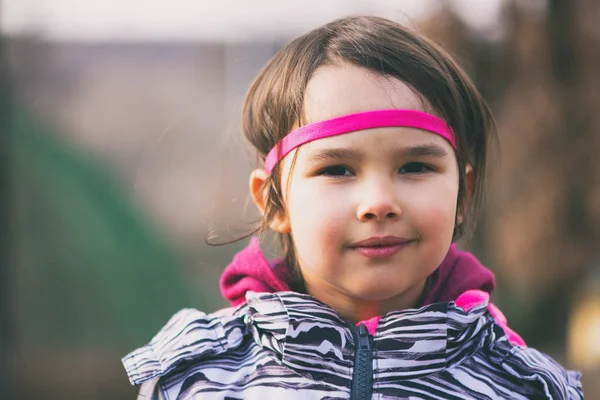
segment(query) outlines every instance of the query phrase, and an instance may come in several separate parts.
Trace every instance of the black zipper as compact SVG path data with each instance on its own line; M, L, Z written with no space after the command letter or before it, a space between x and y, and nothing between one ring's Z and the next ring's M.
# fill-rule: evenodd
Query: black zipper
M354 327L352 329L355 342L355 358L351 392L351 400L366 400L371 399L372 393L372 383L373 373L372 366L373 358L371 341L371 337L365 325L361 324L358 328Z

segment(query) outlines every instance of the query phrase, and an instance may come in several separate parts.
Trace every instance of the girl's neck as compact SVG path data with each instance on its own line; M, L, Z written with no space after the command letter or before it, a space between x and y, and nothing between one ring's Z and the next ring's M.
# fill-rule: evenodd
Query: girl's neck
M325 287L305 281L306 293L311 295L323 303L329 306L335 310L345 319L355 323L368 320L374 317L380 316L393 311L400 311L417 307L422 304L427 287L427 280L393 297L380 300L373 300L358 298L342 292L330 286Z

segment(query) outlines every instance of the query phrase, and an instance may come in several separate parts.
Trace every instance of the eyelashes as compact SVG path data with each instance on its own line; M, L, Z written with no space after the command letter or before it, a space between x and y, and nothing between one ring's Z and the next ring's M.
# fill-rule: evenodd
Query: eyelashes
M319 171L318 175L334 177L339 177L354 176L354 172L350 170L350 168L340 165L333 165L335 166L330 166L323 169Z
M425 163L419 162L411 162L402 166L398 171L399 174L406 175L420 175L436 171L431 165ZM316 175L338 178L343 177L348 177L355 176L354 171L349 167L342 165L334 165L321 169Z
M433 167L427 164L420 162L411 162L413 163L408 163L403 166L400 170L400 173L411 174L421 174L434 171Z

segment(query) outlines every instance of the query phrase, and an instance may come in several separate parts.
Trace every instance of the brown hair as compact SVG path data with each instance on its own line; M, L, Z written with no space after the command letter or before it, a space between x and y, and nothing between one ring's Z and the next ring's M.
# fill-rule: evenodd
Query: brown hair
M472 232L475 226L475 218L483 200L488 142L495 137L494 122L488 107L466 74L446 52L424 37L394 22L378 17L361 16L338 19L295 39L276 54L260 73L250 88L243 108L242 131L263 161L266 155L293 127L303 124L303 104L306 87L314 72L321 66L350 63L389 77L397 78L412 88L422 99L428 110L444 119L455 132L458 149L456 153L459 171L458 207L464 207L466 190L465 168L468 164L473 168L474 176L463 223L455 227L454 240ZM281 169L279 163L265 183L268 199L261 227L256 232L266 230L272 218L284 209L281 184ZM303 286L294 251L291 235L280 235L284 259L294 278L293 289L302 291Z

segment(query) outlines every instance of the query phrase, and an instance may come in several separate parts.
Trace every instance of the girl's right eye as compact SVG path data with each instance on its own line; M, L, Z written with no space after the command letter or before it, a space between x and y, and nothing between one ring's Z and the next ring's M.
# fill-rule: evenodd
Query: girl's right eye
M319 175L329 176L334 177L342 177L353 176L353 172L349 169L346 167L339 165L335 165L337 166L331 166L320 170Z

